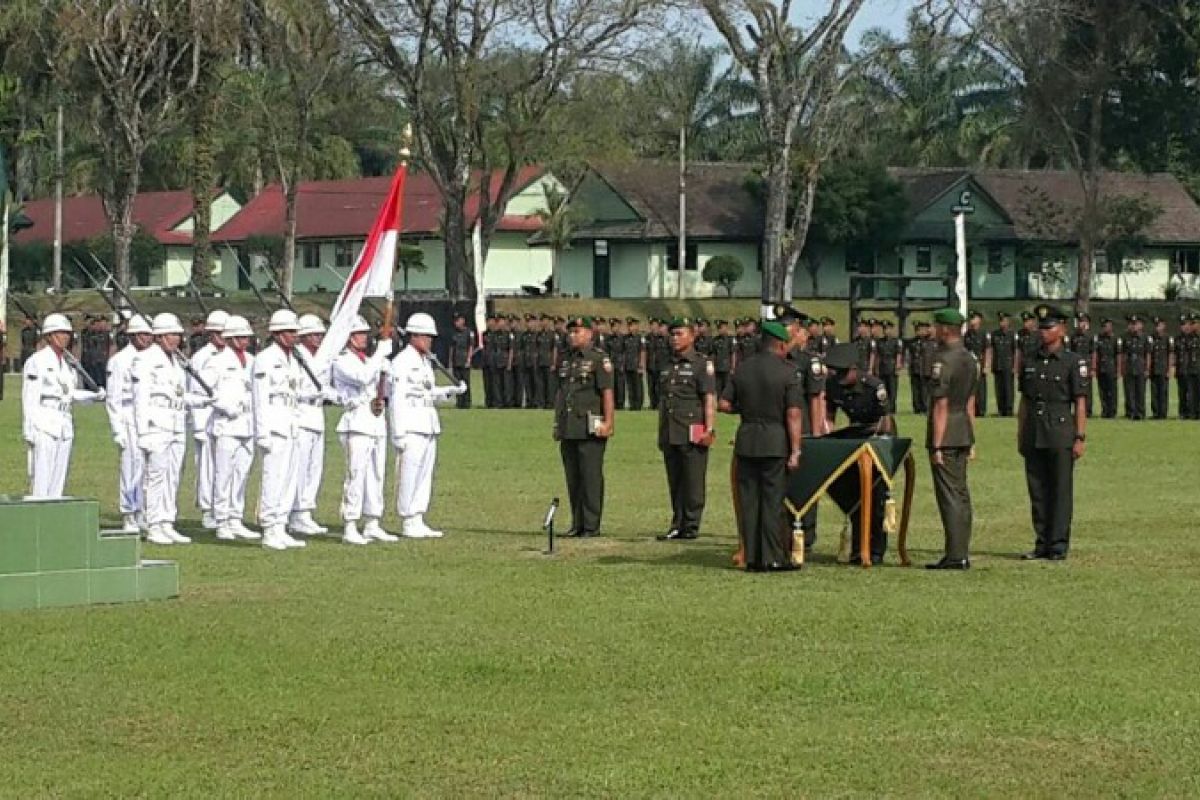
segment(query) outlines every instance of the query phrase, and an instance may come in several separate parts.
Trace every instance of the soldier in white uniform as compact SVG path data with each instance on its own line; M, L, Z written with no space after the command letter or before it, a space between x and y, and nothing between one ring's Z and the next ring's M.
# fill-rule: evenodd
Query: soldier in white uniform
M202 524L205 529L212 530L218 526L213 511L213 452L209 429L210 408L203 407L192 410L192 428L196 474L196 502L202 513ZM229 315L220 309L208 313L205 329L210 341L191 356L191 368L211 385L206 369L208 361L226 348L222 333ZM200 392L200 387L193 381L189 379L189 392Z
M346 348L332 365L332 382L344 411L337 427L338 436L346 455L346 476L344 481L341 514L344 524L343 543L359 545L367 544L372 540L393 542L399 539L383 530L378 521L384 511L383 491L386 467L387 425L378 383L386 378L386 359L394 349L391 339L380 340L373 356L366 354L370 327L360 316L352 328ZM358 522L366 519L362 532L358 531Z
M175 314L163 313L155 316L152 327L155 343L137 354L133 361L132 374L134 406L133 410L138 444L145 460L144 495L148 542L163 545L190 543L190 539L177 531L174 526L178 512L178 492L186 446L188 410L209 405L212 401L207 395L189 392L184 357L178 352L184 331Z
M79 366L68 349L74 332L66 315L54 313L47 316L41 328L48 345L30 356L23 365L22 407L23 411L23 437L27 447L27 464L31 487L29 496L37 498L57 498L63 496L70 460L74 434L72 403L104 402L105 392L80 389Z
M297 339L298 321L294 312L281 308L272 314L268 325L273 341L255 359L252 384L253 411L256 442L262 455L262 476L258 515L259 524L263 527L263 547L276 550L304 547L307 543L289 536L286 526L296 500L298 474L296 452L296 437L298 425L297 395L301 381L306 379L293 351Z
M143 490L144 460L137 442L136 428L133 413L133 362L137 355L153 344L152 327L145 317L139 315L131 318L126 326L129 343L107 361L107 396L106 407L114 440L120 451L119 507L126 532L135 533L145 527Z
M246 350L252 330L247 320L240 316L230 316L224 326L222 334L226 346L206 362L206 375L210 376L214 399L209 423L214 465L213 512L217 522L217 538L226 542L238 539L259 540L261 535L247 528L243 521L246 487L254 456L254 422L251 384L254 359Z
M299 344L296 349L297 357L303 359L321 386L316 385L305 372L298 395L299 417L297 436L298 490L288 527L291 532L303 535L315 535L327 533L327 528L320 525L313 518L323 474L325 439L325 420L324 403L328 399L336 403L336 394L330 386L330 369L328 364L318 364L314 358L324 337L325 327L321 319L315 315L306 314L299 317Z
M403 522L402 535L411 538L434 538L443 536L442 532L431 528L423 521L431 500L433 471L436 460L437 438L441 431L436 402L448 400L465 392L467 387L462 382L450 387L437 387L430 357L433 339L437 334L434 320L426 313L415 313L409 319L406 327L408 346L394 359L391 369L391 437L397 452L398 477L397 508Z

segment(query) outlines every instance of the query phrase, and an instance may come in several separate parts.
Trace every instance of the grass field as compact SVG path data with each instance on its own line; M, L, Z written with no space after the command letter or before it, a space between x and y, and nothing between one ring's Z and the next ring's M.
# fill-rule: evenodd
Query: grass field
M518 796L1183 797L1200 795L1200 591L1200 499L1194 470L1198 423L1095 421L1078 479L1074 544L1070 562L1024 564L1013 557L1032 543L1012 420L986 419L972 476L977 521L972 572L936 573L888 565L868 571L832 563L840 518L824 508L817 557L802 573L751 576L728 569L734 533L725 481L734 421L724 418L709 477L710 503L701 540L671 545L651 541L669 520L651 413L622 414L607 459L608 489L603 539L565 542L558 557L544 558L537 528L550 497L564 492L546 411L446 411L432 521L448 531L446 539L352 549L330 540L287 554L202 539L186 548L146 548L182 563L182 597L165 603L0 614L0 796ZM115 522L116 455L98 408L80 410L71 493L101 497L106 518ZM16 384L0 406L0 491L21 492L25 482ZM923 460L911 539L919 564L934 557L941 539ZM319 518L334 523L343 459L332 441ZM198 520L187 490L181 529L195 533ZM902 415L901 433L921 435L923 422Z

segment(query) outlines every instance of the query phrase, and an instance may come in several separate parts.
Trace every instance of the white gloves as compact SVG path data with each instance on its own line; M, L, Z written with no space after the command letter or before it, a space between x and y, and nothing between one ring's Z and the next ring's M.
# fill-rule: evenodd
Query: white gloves
M394 343L391 338L378 341L374 357L381 360L388 358L394 352Z
M128 449L129 444L126 436L123 432L119 432L113 434L113 439L118 448L123 450Z
M104 388L100 388L95 392L93 394L93 402L104 402L107 396L106 392Z
M465 382L460 381L454 388L455 390L454 395L462 395L466 393L468 388Z
M341 402L339 394L332 386L327 385L321 390L321 395L325 401L331 404L337 405Z
M272 447L271 436L265 436L257 437L256 442L257 445L260 450L265 453L270 453Z
M405 450L406 437L403 435L392 437L392 443L396 450L401 453Z

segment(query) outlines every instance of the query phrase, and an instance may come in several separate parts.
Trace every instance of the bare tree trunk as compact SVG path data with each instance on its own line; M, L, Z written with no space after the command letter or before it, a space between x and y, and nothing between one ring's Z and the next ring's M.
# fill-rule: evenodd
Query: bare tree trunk
M679 213L677 281L677 297L681 299L685 297L685 281L687 257L686 206L686 127L681 125L679 133Z
M820 298L819 279L819 275L821 264L819 256L814 247L808 247L805 254L806 258L807 267L810 277L812 294L814 298Z
M783 295L789 302L792 298L794 276L810 225L815 198L820 165L815 163L809 166L804 175L805 184L799 202L793 210L793 220L781 256L783 276Z
M784 295L783 253L788 197L790 190L789 172L786 164L776 163L770 165L767 177L767 200L764 227L764 256L761 301L765 307L791 299Z
M453 192L446 197L443 224L445 267L445 286L452 299L460 301L475 299L477 290L474 277L473 260L470 254L470 236L465 225L463 193ZM487 253L487 240L482 243L481 251L485 260Z
M194 284L198 287L210 284L212 276L212 250L210 241L212 193L216 180L215 149L214 143L218 95L210 69L198 88L198 93L193 102L193 156L191 190L193 205L193 255L191 273Z
M285 205L285 230L283 255L277 278L277 283L289 301L293 298L294 291L295 251L297 223L297 216L296 211L298 188L298 178L297 174L293 174L284 181Z
M113 274L119 284L127 288L135 285L131 280L131 264L130 257L132 240L137 229L133 221L133 208L136 195L137 178L135 178L117 198L113 208L108 212L112 222L112 233L114 249L114 263L112 267Z

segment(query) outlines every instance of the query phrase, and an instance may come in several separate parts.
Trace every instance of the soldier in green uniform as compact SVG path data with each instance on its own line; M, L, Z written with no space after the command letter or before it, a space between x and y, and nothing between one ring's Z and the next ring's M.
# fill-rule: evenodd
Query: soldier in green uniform
M486 408L497 408L498 394L495 387L495 370L496 330L497 324L495 315L486 315L485 329L481 337L482 343L481 368L483 380L485 403Z
M925 324L921 321L913 321L913 336L906 340L904 344L904 359L908 367L913 414L926 414L925 397L925 392L922 380L921 367L923 348L923 341L922 334Z
M466 325L466 316L461 313L455 313L453 317L453 332L450 338L450 347L449 360L454 376L468 388L456 398L456 408L471 408L471 364L475 351L475 338L473 333Z
M37 344L39 337L38 328L34 320L28 316L23 319L20 335L21 350L20 351L20 363L19 367L23 368L24 362L33 355L37 348Z
M610 328L606 349L615 367L614 384L614 396L617 409L625 409L626 401L626 374L624 369L626 336L625 326L622 320L618 318L610 318L609 322Z
M1034 358L1026 362L1022 384L1022 397L1018 413L1018 447L1024 462L1036 541L1034 550L1024 555L1025 559L1064 560L1068 554L1073 512L1073 478L1075 462L1085 454L1087 414L1086 397L1091 374L1088 362L1063 346L1065 315L1050 306L1043 305L1036 308L1041 344Z
M895 327L889 319L881 322L882 330L882 336L876 343L878 377L884 386L888 396L889 414L894 414L896 410L896 394L898 387L898 377L902 359L902 342L892 333Z
M871 338L871 320L865 319L859 319L857 326L857 333L852 341L858 351L858 361L857 366L860 374L874 374L876 357L875 346L875 340Z
M635 316L626 318L626 331L623 344L625 385L628 409L640 412L645 402L645 378L648 355L648 342L640 329L640 322Z
M933 367L940 344L933 327L926 323L921 329L919 339L921 347L920 352L920 365L923 391L924 391L923 407L927 413L931 404L929 395L932 384Z
M1119 373L1122 377L1125 397L1125 415L1128 420L1140 421L1145 419L1145 404L1148 349L1148 342L1143 332L1143 321L1140 315L1134 314L1127 317L1128 328L1127 333L1120 342L1118 353Z
M601 316L596 316L593 323L594 327L593 347L611 355L609 348L609 324L607 319Z
M991 351L991 335L982 329L983 315L977 311L973 311L969 314L967 331L963 335L964 345L973 354L980 365L980 375L975 398L976 413L977 417L985 417L987 413L987 404L988 396L986 376L990 370Z
M777 321L785 325L790 337L787 358L795 366L801 387L801 393L805 401L802 410L802 434L819 436L825 433L827 426L827 410L825 405L826 375L823 359L807 350L807 315L786 304L777 304L774 308L774 314ZM818 537L818 508L815 504L800 520L804 535L804 545L807 551L812 549Z
M535 408L552 409L555 387L554 373L555 363L555 352L558 338L554 328L554 317L544 313L539 319L540 327L535 337L536 366L535 377Z
M961 329L965 319L957 309L948 308L935 312L936 335L939 345L932 365L929 391L930 403L925 444L930 454L935 495L945 533L945 554L940 560L926 567L937 570L964 570L970 568L969 551L973 520L973 511L967 476L969 462L974 456L974 400L980 365L963 343Z
M826 401L830 423L835 422L837 410L845 413L851 425L863 437L896 433L895 424L890 412L891 404L886 387L881 378L859 374L857 368L857 350L850 344L834 345L824 359L830 374L826 391ZM887 541L884 523L887 492L881 478L877 478L872 497L872 522L870 555L873 564L881 564L886 551ZM861 516L853 513L851 519L854 541L860 541Z
M1168 417L1169 401L1169 385L1176 352L1176 339L1167 333L1165 320L1159 317L1153 317L1154 329L1148 339L1151 414L1155 420L1164 420Z
M514 363L516 347L516 334L509 328L514 323L515 317L509 317L499 316L498 321L496 343L496 360L497 382L500 399L499 408L514 408L516 391L514 387Z
M1101 331L1096 338L1095 379L1098 384L1098 391L1101 407L1101 416L1106 419L1115 418L1117 411L1117 380L1121 346L1121 339L1114 334L1112 319L1104 318L1101 322Z
M783 506L787 485L786 473L800 467L802 440L802 408L805 403L797 371L786 359L791 338L786 328L777 321L766 321L761 325L763 351L744 362L733 375L720 400L719 409L725 413L738 413L742 417L735 438L736 480L740 498L738 510L745 549L745 564L748 572L793 570L789 528L783 524Z
M646 363L648 398L650 408L657 411L659 407L659 376L666 362L661 356L659 341L659 322L657 318L651 317L648 321L646 340Z
M556 316L554 320L555 348L553 367L551 375L551 391L548 399L550 408L553 409L559 386L559 381L558 377L561 366L565 361L570 351L570 344L568 331L566 326L567 320L564 316Z
M709 450L714 439L716 404L714 363L694 350L694 330L691 319L677 317L669 325L673 355L670 363L660 375L661 382L658 433L658 446L663 455L672 509L672 519L668 532L658 540L693 539L697 538L705 503L705 486Z
M821 324L819 318L809 318L807 325L807 329L808 335L806 347L810 352L819 356L823 355L821 336L822 332Z
M706 356L711 356L712 350L712 337L710 332L708 320L704 318L696 318L695 322L696 336L694 347L696 351Z
M715 390L718 396L723 390L734 368L736 340L729 330L729 323L724 320L716 320L717 334L713 340L711 358L715 373Z
M1095 344L1096 338L1090 329L1090 317L1087 313L1081 312L1075 316L1076 328L1070 339L1069 345L1071 350L1082 357L1088 362L1091 374L1095 374L1096 349ZM1089 389L1086 401L1088 417L1092 416L1093 400L1089 382Z
M995 391L997 414L1003 417L1012 417L1014 410L1014 367L1016 348L1016 338L1010 327L1010 315L1005 312L998 312L998 327L991 335L991 369Z
M568 322L571 348L559 369L559 388L555 405L554 439L559 442L571 509L571 525L566 536L593 537L600 534L604 497L603 463L607 442L614 432L615 406L613 394L614 366L608 354L593 346L593 320L587 317L575 317Z
M1186 376L1187 392L1189 403L1188 419L1200 419L1200 315L1193 313L1188 315L1189 321L1188 348Z
M1021 311L1022 327L1017 334L1016 346L1017 350L1015 361L1014 371L1016 378L1016 388L1018 396L1021 390L1020 381L1023 374L1023 365L1025 361L1034 357L1040 345L1040 340L1037 328L1037 321L1033 311Z
M822 335L820 347L822 353L828 352L831 347L839 342L836 333L836 320L827 316L821 318L822 330Z
M1177 392L1178 415L1180 419L1189 419L1189 398L1187 374L1191 355L1191 323L1187 313L1179 315L1179 333L1176 338L1175 357L1175 373Z

